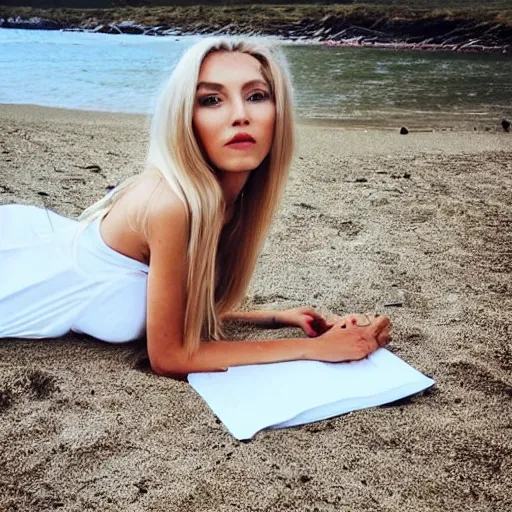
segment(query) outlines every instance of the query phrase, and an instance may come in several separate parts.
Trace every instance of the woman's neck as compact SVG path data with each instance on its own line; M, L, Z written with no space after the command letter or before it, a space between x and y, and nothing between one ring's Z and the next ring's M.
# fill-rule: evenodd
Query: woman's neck
M231 172L221 171L218 175L219 183L221 187L227 207L234 205L250 175L250 171Z

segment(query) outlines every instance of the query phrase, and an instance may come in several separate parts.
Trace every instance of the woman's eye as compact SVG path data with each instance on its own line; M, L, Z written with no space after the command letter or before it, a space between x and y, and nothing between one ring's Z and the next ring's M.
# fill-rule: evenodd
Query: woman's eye
M249 98L249 100L255 102L267 100L270 96L268 93L264 92L255 92L257 93L253 93Z
M214 106L220 103L220 99L216 96L207 96L199 99L199 104L202 106Z

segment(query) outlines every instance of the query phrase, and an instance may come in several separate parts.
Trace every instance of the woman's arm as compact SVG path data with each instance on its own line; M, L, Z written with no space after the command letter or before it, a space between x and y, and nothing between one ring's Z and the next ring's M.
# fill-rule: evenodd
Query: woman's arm
M188 230L187 225L187 215L184 205L167 187L164 194L154 195L150 209L148 243L150 250L150 268L148 277L147 306L147 338L148 354L152 368L157 374L170 375L209 371L219 371L232 366L309 359L325 361L360 360L389 340L389 321L385 324L383 316L380 324L364 327L336 325L324 334L314 339L300 338L251 342L247 341L212 341L202 342L198 350L190 356L183 346L186 291Z
M245 312L241 311L235 311L227 313L221 316L221 321L227 321L234 320L252 323L263 328L274 329L285 327L287 324L280 322L277 318L279 312L274 310L254 310Z
M188 356L182 351L176 352L174 357L167 360L163 360L152 366L153 370L160 375L168 375L185 374L199 372L205 372L226 371L229 367L236 366L310 359L314 359L310 340L303 338L290 339L259 341L203 341L198 351L192 356Z
M329 329L336 323L340 321L350 321L352 317L359 318L364 317L367 323L368 317L364 315L347 315L343 317L331 314L326 317L312 306L303 306L294 308L282 310L263 310L243 312L241 311L232 311L221 316L222 321L236 320L250 322L263 328L272 329L276 329L286 327L295 327L300 328L310 337L315 337L325 332Z
M379 348L386 345L390 341L389 320L385 317L379 317L369 326L337 324L326 333L314 339L302 338L294 338L260 341L203 341L197 352L191 356L177 348L173 354L169 353L167 357L151 361L153 371L158 374L168 376L198 372L224 371L233 366L301 360L313 360L330 362L353 361L363 359Z

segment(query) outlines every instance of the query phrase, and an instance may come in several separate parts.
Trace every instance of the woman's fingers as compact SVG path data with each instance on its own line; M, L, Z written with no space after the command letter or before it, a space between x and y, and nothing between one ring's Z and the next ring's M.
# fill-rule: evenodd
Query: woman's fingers
M348 315L344 318L347 318L349 323L353 325L362 326L367 326L371 324L379 315L368 313L366 314L356 314Z
M366 326L358 326L353 328L362 330L362 338L364 338L367 345L367 352L366 356L376 351L378 348L386 346L390 340L390 328L391 326L389 317L372 317L371 322Z
M390 340L390 330L391 326L390 319L384 316L375 318L370 326L371 331L373 336L381 347L387 345Z
M390 326L390 321L389 317L384 316L380 316L376 318L375 317L371 325L371 329L377 336L377 334Z
M317 335L322 332L322 322L320 319L309 316L305 316L301 321L301 327L308 336L313 337Z
M314 329L315 333L315 335L321 335L332 327L332 324L327 323L324 319L318 319L318 318L311 321L309 325Z
M344 361L352 361L364 359L381 347L385 346L390 340L390 330L391 326L389 318L372 315L349 315L342 320L336 323L334 327L319 337L320 360L335 362ZM358 325L357 320L363 321L363 317L367 322L362 325ZM351 322L353 318L357 321L355 323Z

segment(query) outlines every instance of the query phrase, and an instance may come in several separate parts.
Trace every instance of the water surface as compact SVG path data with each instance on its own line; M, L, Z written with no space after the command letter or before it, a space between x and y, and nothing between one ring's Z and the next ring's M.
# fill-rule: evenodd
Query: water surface
M425 119L431 117L449 120L491 120L512 115L512 59L506 55L438 53L362 48L347 48L284 44L283 48L289 59L295 85L298 114L304 118L373 122L380 122L392 119ZM12 29L0 29L0 64L2 71L0 86L0 102L30 104L92 110L138 113L150 113L159 89L184 50L201 36L171 37L154 37L130 35L115 35L52 31L31 31Z

